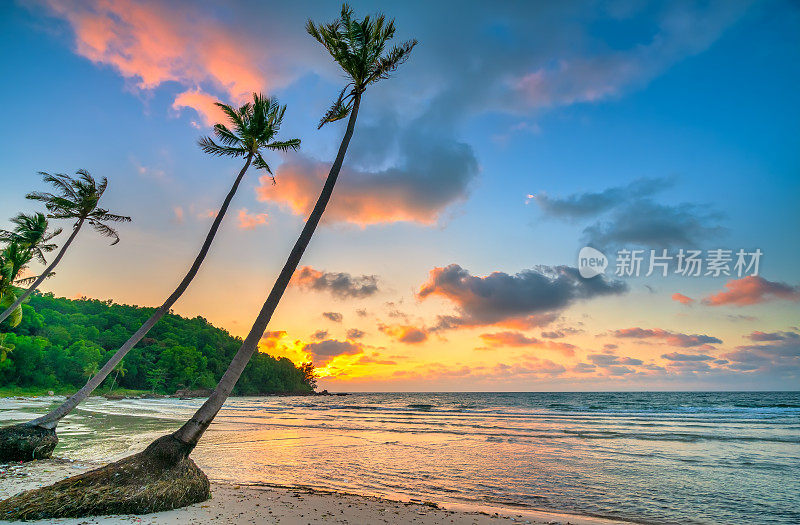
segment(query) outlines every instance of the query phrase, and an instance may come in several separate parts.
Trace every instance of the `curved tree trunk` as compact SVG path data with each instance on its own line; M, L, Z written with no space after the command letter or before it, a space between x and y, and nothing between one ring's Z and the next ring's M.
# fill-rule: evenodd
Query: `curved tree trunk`
M261 310L249 332L214 391L188 422L175 432L172 436L186 445L187 454L192 450L223 405L256 349L276 308L292 277L329 201L342 166L346 151L352 136L359 108L361 93L355 95L352 109L344 136L336 157L317 202Z
M42 282L51 274L53 270L60 261L75 238L84 223L85 219L81 218L75 225L71 234L56 256L50 264L44 271L22 295L8 308L0 315L0 323L1 323L35 291Z
M252 162L252 155L248 155L245 163L224 201L218 213L194 262L188 272L175 290L166 300L151 316L119 349L100 370L97 374L88 380L85 386L58 407L49 413L28 423L46 428L54 428L60 419L64 417L102 383L124 357L149 331L169 310L174 303L180 298L195 276L208 252L219 227L244 175Z

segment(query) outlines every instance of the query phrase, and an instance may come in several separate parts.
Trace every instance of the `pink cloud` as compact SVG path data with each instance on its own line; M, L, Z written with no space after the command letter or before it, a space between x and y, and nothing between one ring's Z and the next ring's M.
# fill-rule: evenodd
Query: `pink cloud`
M204 126L210 127L217 123L227 124L227 117L219 107L214 104L218 101L217 97L205 93L198 89L194 89L181 93L177 95L171 107L178 111L183 108L192 108L197 112Z
M268 213L253 214L249 214L246 208L244 208L239 210L238 215L238 227L242 229L251 230L257 226L267 224L268 218Z
M694 299L691 298L685 295L676 292L671 296L672 300L673 300L685 305L690 305L694 303Z
M231 101L239 102L254 91L263 91L287 81L286 75L273 70L268 77L263 74L264 45L255 45L243 35L214 19L186 6L148 1L138 2L131 0L45 0L53 15L68 21L74 32L76 53L98 64L110 66L140 90L151 90L167 82L176 82L188 89L176 97L173 108L193 107L206 125L218 120L218 116L208 104L214 97L197 88L202 85L225 94Z
M766 280L760 276L748 276L743 278L728 281L725 285L726 289L703 299L703 303L710 306L732 305L737 306L744 306L757 304L779 299L794 301L800 301L800 286L792 286L785 283Z

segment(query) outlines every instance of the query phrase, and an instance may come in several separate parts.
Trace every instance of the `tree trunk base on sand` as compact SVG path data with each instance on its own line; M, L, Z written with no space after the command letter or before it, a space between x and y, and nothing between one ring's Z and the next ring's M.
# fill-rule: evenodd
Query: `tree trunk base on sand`
M50 457L58 441L55 429L46 429L37 425L20 424L11 426L0 428L0 462L19 461L30 461L36 459L45 459Z
M105 466L58 482L52 485L28 491L0 502L0 520L21 520L67 518L115 514L140 514L169 510L204 501L210 498L210 485L207 477L188 456L191 448L169 435L161 437L141 452Z

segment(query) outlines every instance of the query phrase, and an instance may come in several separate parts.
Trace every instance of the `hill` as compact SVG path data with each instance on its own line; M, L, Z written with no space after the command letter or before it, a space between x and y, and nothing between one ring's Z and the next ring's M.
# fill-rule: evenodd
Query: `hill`
M36 293L24 307L23 321L16 328L0 327L0 346L8 350L0 350L0 388L9 391L35 391L39 389L66 392L80 388L155 310L93 299L72 300ZM213 388L227 367L242 341L200 317L190 319L168 313L124 359L122 372L116 378L116 385L125 389L151 391L157 393L172 393L180 389L196 389ZM313 369L309 364L299 368L287 358L274 358L264 353L257 353L251 360L234 390L234 395L251 395L285 393L309 393L313 391ZM101 388L108 389L116 374L112 373Z

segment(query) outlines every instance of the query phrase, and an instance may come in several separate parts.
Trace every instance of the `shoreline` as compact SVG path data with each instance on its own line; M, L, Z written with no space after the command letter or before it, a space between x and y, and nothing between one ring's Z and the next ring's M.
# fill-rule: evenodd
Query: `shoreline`
M437 524L494 525L516 523L578 525L620 525L632 522L532 509L521 509L465 504L397 500L301 486L288 486L264 483L254 484L241 484L212 481L212 498L207 501L179 509L150 514L106 516L15 522L4 521L0 517L0 523L56 523L66 525L129 523L158 525L194 523L274 523L297 525L312 523L371 524L403 524L432 525ZM72 476L98 466L66 459L51 459L25 463L0 464L0 499Z

